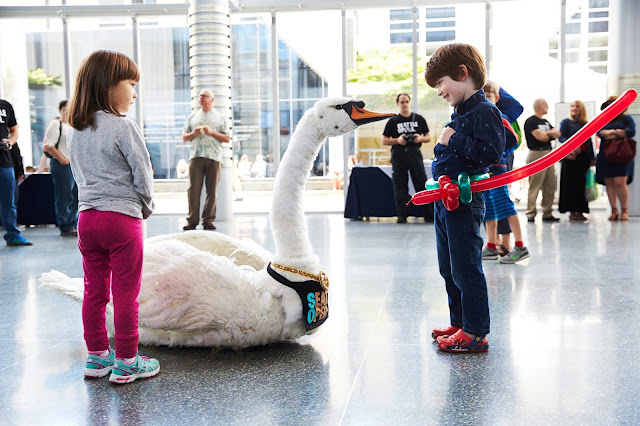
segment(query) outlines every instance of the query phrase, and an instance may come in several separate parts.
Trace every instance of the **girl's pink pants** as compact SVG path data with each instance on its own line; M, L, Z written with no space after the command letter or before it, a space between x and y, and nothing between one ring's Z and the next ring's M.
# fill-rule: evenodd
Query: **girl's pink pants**
M111 292L113 299L116 355L118 359L132 358L136 356L138 345L138 313L139 305L137 299L140 290L143 259L143 237L142 220L119 213L106 211L86 210L79 213L78 228L78 245L83 258L84 280L84 297L82 307L82 316L84 328L84 336L88 351L103 351L109 347L109 343L105 321L105 313Z

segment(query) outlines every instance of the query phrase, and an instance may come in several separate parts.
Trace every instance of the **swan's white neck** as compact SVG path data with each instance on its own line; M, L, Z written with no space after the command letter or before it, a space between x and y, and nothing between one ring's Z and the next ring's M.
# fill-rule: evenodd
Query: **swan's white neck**
M320 266L309 239L303 207L303 191L311 169L325 137L319 134L315 124L315 116L311 113L306 113L298 124L280 164L274 182L272 205L270 218L276 251L274 261L279 262L287 262L292 266L304 267L309 268L309 272L317 272Z

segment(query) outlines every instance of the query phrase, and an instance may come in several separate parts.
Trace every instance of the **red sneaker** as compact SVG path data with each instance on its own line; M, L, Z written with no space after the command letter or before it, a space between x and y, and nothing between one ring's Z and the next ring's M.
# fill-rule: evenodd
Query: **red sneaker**
M432 330L432 337L433 339L437 339L439 337L445 336L449 336L454 334L459 330L462 328L455 326L451 326L444 328L437 328Z
M445 337L441 337L437 338L437 346L438 348L447 352L486 352L489 348L489 343L486 337L469 338L460 328L455 334Z

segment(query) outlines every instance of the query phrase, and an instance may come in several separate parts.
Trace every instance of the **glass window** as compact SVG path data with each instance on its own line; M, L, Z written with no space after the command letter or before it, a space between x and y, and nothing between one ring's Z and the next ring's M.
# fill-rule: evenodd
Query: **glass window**
M273 158L272 147L273 134L272 130L273 120L271 102L248 102L234 102L233 112L234 120L234 136L236 148L235 154L239 156L244 155L248 155L253 160L257 154L261 154L268 158Z
M390 24L390 30L412 30L412 23L401 23L399 24Z
M248 22L242 22L231 25L232 61L233 101L260 100L272 98L271 69L271 34L270 25L265 25L262 20L255 20Z
M579 34L581 30L581 24L579 23L567 23L566 22L565 27L566 34Z
M608 32L608 21L601 21L599 22L589 22L589 31L590 33L603 32Z
M44 21L30 22L32 30L36 28L43 31L26 33L26 42L28 83L31 129L31 145L33 156L33 162L37 165L42 154L42 144L46 129L52 119L58 115L57 107L59 102L66 98L64 75L65 71L64 58L60 53L64 51L63 44L62 26L60 20L51 20L52 26L50 31L45 30L47 25Z
M401 10L390 10L389 13L390 19L391 21L398 20L412 20L412 10L410 9L403 9Z
M317 99L322 97L322 79L316 72L311 69L309 65L300 58L294 53L292 53L291 58L292 63L291 72L292 98L312 98Z
M280 99L287 99L291 97L291 77L290 50L288 46L280 40L278 40L279 81L279 95Z
M607 66L605 65L600 65L596 66L589 66L589 70L596 72L596 73L607 74Z
M589 14L589 18L604 18L609 16L609 12L607 11L600 11L596 12L590 12Z
M608 45L608 37L605 33L601 35L590 35L588 41L588 46L591 47L607 47Z
M606 50L593 50L588 52L588 58L589 62L592 62L607 61L608 57L608 51Z
M390 43L392 44L407 43L412 43L412 33L391 33L390 36Z
M568 63L572 63L579 62L580 60L580 52L578 51L566 51L565 57L565 61Z
M238 17L232 20L232 44L233 76L232 85L234 89L233 105L235 154L238 158L246 154L251 162L259 155L265 155L267 163L267 176L272 177L275 171L273 165L277 157L282 155L286 150L295 126L306 110L327 93L327 82L310 63L318 58L309 49L309 43L305 42L305 37L316 37L311 29L306 36L300 36L299 28L309 29L311 25L308 21L319 21L315 15L303 12L278 14L277 19L278 37L279 111L280 126L275 131L279 132L280 142L280 152L274 152L275 146L273 100L271 73L271 17L267 15L255 17ZM292 34L299 39L287 37Z
M427 7L426 10L426 18L429 19L444 18L448 18L455 17L456 15L455 7L451 7L431 8Z
M566 44L565 48L568 49L576 49L580 48L581 43L581 39L578 37L573 36L575 37L567 37L566 40Z
M589 0L589 7L592 8L604 8L609 7L609 0Z
M289 143L292 132L293 134L292 122L293 124L291 102L292 101L289 100L285 101L281 101L280 104L280 156L284 155Z
M455 21L427 21L426 23L426 27L427 29L434 28L451 27L455 27Z
M141 75L140 88L141 96L138 101L142 103L143 131L150 155L155 178L177 178L177 164L181 160L189 161L190 144L182 141L183 128L191 111L190 76L188 42L189 36L186 17L174 17L159 24L157 19L146 18L140 19L140 63ZM221 95L214 90L214 96Z
M450 31L430 31L426 33L426 42L435 42L455 40L455 29Z

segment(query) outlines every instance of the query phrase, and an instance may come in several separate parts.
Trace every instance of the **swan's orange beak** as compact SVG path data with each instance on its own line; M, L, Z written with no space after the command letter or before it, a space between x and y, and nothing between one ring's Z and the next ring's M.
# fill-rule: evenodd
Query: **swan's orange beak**
M397 115L394 113L378 113L366 110L364 107L365 103L362 101L354 101L347 102L347 103L339 106L347 112L352 120L359 126L365 124L381 120L387 119Z

